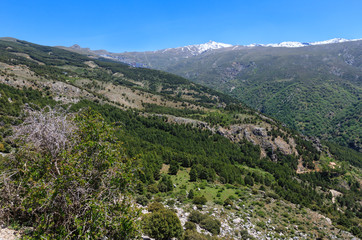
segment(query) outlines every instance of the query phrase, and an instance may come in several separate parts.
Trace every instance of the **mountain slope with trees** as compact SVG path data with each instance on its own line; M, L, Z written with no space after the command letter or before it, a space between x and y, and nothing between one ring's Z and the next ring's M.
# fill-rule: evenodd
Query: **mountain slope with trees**
M362 82L362 41L354 41L332 44L328 44L296 48L268 47L257 46L253 47L238 46L207 51L195 56L184 56L178 51L161 51L138 53L123 53L117 54L107 53L110 58L129 63L135 62L154 68L177 74L193 81L223 92L240 100L250 106L276 118L305 134L333 141L341 145L353 148L357 151L361 151L361 121L359 108L362 92L361 86ZM95 54L88 50L87 54Z
M137 68L103 59L96 59L54 48L37 45L23 41L0 41L0 99L1 145L0 174L4 177L0 184L0 188L7 197L0 200L1 207L0 218L2 224L18 224L29 229L30 236L60 236L96 239L105 236L122 239L133 234L140 234L141 230L154 236L165 236L164 225L178 223L173 213L162 209L162 205L175 210L184 228L175 227L169 234L176 236L184 235L187 240L193 236L199 239L211 238L196 232L196 226L214 234L213 238L252 236L263 239L268 234L294 236L298 234L311 238L329 235L343 238L361 235L360 202L360 154L349 149L309 139L289 129L276 120L261 114L245 106L233 98L174 75L154 70ZM30 138L16 140L16 136L31 136L32 132L25 134L18 134L21 129L38 129L41 134L53 128L59 115L75 127L65 138L75 143L60 145L60 154L49 154L36 142L42 135L34 135ZM115 187L127 191L131 204L135 201L139 205L107 205L119 201ZM137 207L148 211L145 217L161 225L139 226ZM320 222L305 218L307 213L319 219L332 219L323 229L317 231ZM110 214L96 214L102 208L118 210L121 217ZM39 127L40 122L31 116L41 116L45 120L50 113L50 121L43 127ZM195 207L200 210L185 220L183 216ZM66 219L58 210L65 207L70 215ZM79 200L73 190L88 193ZM20 185L19 193L6 189ZM237 227L234 219L235 213L241 219ZM43 187L50 183L55 189ZM161 220L165 212L169 219ZM298 225L301 229L293 230L293 225ZM10 204L15 199L18 204Z

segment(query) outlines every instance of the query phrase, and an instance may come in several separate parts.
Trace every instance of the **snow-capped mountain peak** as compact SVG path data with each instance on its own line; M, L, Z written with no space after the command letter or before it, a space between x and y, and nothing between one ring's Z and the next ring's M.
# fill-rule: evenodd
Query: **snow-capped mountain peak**
M270 47L268 46L273 47L286 47L290 48L301 47L305 46L305 43L290 41L285 41L287 42L283 42L276 44L267 44L264 46Z
M279 43L262 44L238 45L234 45L216 42L214 41L210 41L206 43L184 46L185 47L170 48L162 50L155 51L155 52L180 54L186 58L193 56L199 55L205 52L218 49L232 47L236 48L243 47L268 47L291 48L296 48L316 45L320 45L338 43L362 40L362 39L350 39L338 38L334 38L329 40L324 41L320 41L305 43L294 41L287 41Z
M310 43L310 45L321 45L326 44L339 43L351 41L361 40L359 39L354 39L350 40L342 38L334 38L329 40L323 41L319 41Z
M342 38L335 38L328 40L324 41L320 41L308 43L295 42L291 41L283 42L279 43L265 44L251 44L246 46L249 47L254 47L258 46L267 47L286 47L291 48L304 47L314 45L322 45L327 44L340 43L345 42L362 40L362 39L350 39L350 40Z
M211 49L217 49L229 47L230 47L234 46L230 44L220 43L213 41L210 40L209 42L203 44L195 45L191 45L187 47L194 47L198 48L200 54L201 53L207 51Z
M178 51L186 53L188 53L191 55L198 55L210 50L213 50L223 48L231 47L234 45L229 44L221 43L213 41L210 40L209 42L202 44L190 45L182 47L173 48L169 48L161 51L164 53L170 51Z

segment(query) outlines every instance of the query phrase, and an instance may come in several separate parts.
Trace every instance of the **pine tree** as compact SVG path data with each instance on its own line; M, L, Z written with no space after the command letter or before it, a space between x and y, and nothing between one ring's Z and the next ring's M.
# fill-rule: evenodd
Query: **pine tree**
M194 192L192 188L189 192L188 197L189 199L193 199L194 197Z
M179 165L177 161L173 160L170 162L169 174L172 175L176 175L179 169Z
M197 180L198 174L196 169L194 168L192 168L189 174L190 176L190 181L193 182Z

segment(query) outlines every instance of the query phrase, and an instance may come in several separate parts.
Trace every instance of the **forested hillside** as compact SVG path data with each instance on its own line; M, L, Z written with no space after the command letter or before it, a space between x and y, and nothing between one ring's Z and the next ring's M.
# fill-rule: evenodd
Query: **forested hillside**
M0 41L0 172L1 176L0 191L5 197L1 199L0 222L7 226L19 226L29 238L78 239L98 239L105 236L116 239L130 239L143 233L160 240L172 237L191 239L217 239L283 237L317 238L330 237L344 238L361 237L361 154L348 148L344 148L329 142L321 143L316 139L310 139L286 127L283 123L252 110L233 98L174 75L149 69L137 68L103 59L94 59L60 49L36 45L24 41ZM162 226L157 225L160 216L168 216ZM166 231L163 225L176 226Z
M269 47L252 47L238 46L208 51L198 55L185 57L179 51L157 51L153 52L108 54L108 56L120 61L144 64L151 68L158 69L177 74L193 81L223 92L240 100L249 106L274 117L305 134L318 137L335 142L341 145L353 148L357 151L361 151L361 122L360 113L361 91L362 41L339 43L297 48ZM97 56L96 52L87 51L83 53Z

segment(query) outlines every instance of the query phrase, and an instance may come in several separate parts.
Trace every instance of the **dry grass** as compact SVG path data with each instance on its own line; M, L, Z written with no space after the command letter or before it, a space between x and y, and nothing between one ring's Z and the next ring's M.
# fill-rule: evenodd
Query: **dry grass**
M163 173L168 173L170 166L170 165L163 164L161 169L160 171L161 175Z

